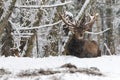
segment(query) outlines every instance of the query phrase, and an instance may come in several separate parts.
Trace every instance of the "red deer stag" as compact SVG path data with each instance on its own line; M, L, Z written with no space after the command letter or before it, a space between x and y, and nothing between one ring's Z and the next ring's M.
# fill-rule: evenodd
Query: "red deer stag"
M97 43L98 42L91 40L93 41L87 40L86 41L83 37L86 30L87 31L91 29L98 15L98 14L93 15L95 16L90 16L90 20L91 19L87 24L85 21L85 17L82 19L80 23L78 23L78 21L74 23L69 20L66 20L66 19L63 15L59 14L60 17L65 24L69 26L69 30L73 33L71 37L66 44L65 48L65 52L67 55L71 55L76 56L81 58L86 57L94 57L101 56L101 52Z

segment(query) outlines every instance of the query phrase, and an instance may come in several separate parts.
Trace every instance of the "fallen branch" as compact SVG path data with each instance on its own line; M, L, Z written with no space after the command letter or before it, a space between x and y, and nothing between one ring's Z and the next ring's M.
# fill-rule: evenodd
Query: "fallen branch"
M44 69L46 70L42 69L28 70L20 72L17 76L20 77L26 77L33 76L46 75L51 75L58 74L61 73L59 74L63 73L65 74L66 73L81 73L89 75L98 76L103 76L105 75L101 73L98 69L99 68L94 67L86 68L77 68L76 66L69 63L63 65L58 69L59 68L55 69ZM66 69L63 69L64 68Z
M37 6L32 5L28 6L30 5L17 6L19 5L14 6L17 8L51 8L61 6L72 3L72 1L67 1L69 2L62 3L51 5L40 5L42 6L35 5Z
M107 31L111 29L109 28L105 30L100 32L94 33L96 32L90 32L86 31L85 33L90 34L99 35L97 34L102 34Z

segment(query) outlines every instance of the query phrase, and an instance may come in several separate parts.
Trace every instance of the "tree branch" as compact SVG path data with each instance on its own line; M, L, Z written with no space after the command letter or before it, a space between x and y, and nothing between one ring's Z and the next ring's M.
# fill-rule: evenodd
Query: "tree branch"
M106 48L109 54L112 55L112 54L106 43L104 43L104 45Z
M90 0L86 0L83 6L76 17L75 18L76 22L77 21L82 18L85 12L85 11L90 3L92 1Z
M58 21L52 24L43 25L36 27L32 27L28 28L26 27L17 29L20 30L29 30L38 29L50 26L53 26L58 24L62 22L62 20Z
M95 32L90 32L86 31L85 33L90 34L96 34L94 35L102 34L107 31L111 29L109 28L108 28L105 30L100 32L94 33Z
M38 6L30 5L31 6L27 5L23 5L21 6L17 5L14 7L21 8L51 8L61 6L72 3L72 1L67 1L69 2L62 3L51 5L42 5L40 6L36 5Z

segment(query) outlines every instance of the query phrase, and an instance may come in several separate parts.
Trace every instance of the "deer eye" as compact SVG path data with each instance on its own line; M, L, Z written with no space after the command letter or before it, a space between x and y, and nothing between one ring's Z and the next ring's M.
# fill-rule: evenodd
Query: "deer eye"
M80 36L83 36L83 34L80 34Z

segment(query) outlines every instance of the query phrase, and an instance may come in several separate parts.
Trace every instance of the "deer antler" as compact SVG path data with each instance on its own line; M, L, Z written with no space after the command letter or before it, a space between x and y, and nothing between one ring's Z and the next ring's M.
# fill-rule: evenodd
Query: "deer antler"
M97 16L100 14L97 13L92 16L89 14L90 20L91 18L90 22L86 23L85 26L85 30L88 30L92 28L92 26L97 18Z
M65 16L62 16L59 12L58 14L62 20L63 22L69 26L75 27L76 25L71 22L72 21L68 21L63 17Z

